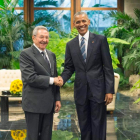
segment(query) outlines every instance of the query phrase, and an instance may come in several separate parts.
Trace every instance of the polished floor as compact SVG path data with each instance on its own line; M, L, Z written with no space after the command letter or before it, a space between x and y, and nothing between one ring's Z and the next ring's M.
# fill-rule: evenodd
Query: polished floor
M133 104L137 97L129 96L119 93L117 93L116 98L116 103L115 110L113 114L107 113L107 140L140 140L140 104ZM54 115L53 132L52 140L80 140L80 136L77 118L75 110L75 106L73 101L72 100L72 99L67 98L62 100L62 107L60 112ZM12 100L14 101L9 101L9 121L7 122L0 122L0 140L26 140L26 126L24 114L21 107L21 102ZM0 121L1 119L1 113L0 115Z

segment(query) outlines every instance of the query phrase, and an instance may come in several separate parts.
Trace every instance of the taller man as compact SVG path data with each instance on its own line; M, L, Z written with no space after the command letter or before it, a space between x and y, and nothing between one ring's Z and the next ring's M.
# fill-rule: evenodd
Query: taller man
M75 71L75 76L74 95L76 106L78 117L81 133L81 140L106 140L106 105L112 102L113 98L114 88L114 74L112 66L112 62L106 37L89 32L88 28L90 21L86 13L82 12L79 12L74 15L74 26L78 29L79 35L69 42L67 44L66 48L65 61L64 70L61 76L64 84L71 76Z
M56 59L55 54L46 49L46 47L49 41L49 33L46 27L42 26L38 26L33 30L33 34L32 38L34 43L31 47L26 49L21 52L20 57L20 67L22 75L23 86L22 101L22 105L24 112L25 110L25 115L27 126L27 140L51 140L52 132L53 115L54 109L57 113L60 109L61 105L60 100L60 96L59 87L55 85L53 85L58 83L58 78L56 78L57 74L56 63Z

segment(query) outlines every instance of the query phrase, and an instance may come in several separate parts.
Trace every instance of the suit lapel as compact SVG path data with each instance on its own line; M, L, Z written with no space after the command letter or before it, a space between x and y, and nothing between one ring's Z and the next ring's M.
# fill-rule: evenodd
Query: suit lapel
M47 50L46 50L51 64L51 75L54 75L54 59L50 52Z
M45 61L41 54L35 47L36 46L32 46L33 52L35 57L40 64L46 69L49 75L51 74L48 72L49 71Z
M75 51L75 53L76 51L80 59L84 66L85 65L86 67L86 63L84 61L80 48L79 44L79 40L78 36L77 36L74 41L76 41L74 43L75 49L74 47Z
M94 34L93 34L89 32L89 36L88 45L87 54L86 65L88 63L92 50L94 46L95 38L94 39Z

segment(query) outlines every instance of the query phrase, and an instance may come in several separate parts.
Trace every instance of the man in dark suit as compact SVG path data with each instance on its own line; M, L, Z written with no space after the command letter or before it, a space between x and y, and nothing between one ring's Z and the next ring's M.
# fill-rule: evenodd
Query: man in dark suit
M55 85L58 84L57 72L56 65L56 59L55 54L46 49L46 47L49 41L49 33L46 27L42 26L37 26L33 31L33 35L32 37L34 44L29 48L23 50L20 55L20 67L22 75L23 86L22 99L22 107L25 113L25 115L27 126L27 139L30 140L51 140L52 132L53 115L54 109L56 113L57 112L59 111L61 106L60 100L60 96L59 87Z
M60 78L62 82L59 83L59 86L62 86L71 76L75 72L74 95L75 100L78 117L81 134L81 140L106 140L106 105L112 102L113 98L114 88L114 74L112 66L112 62L106 37L89 32L88 28L90 21L87 15L83 12L79 12L74 15L74 26L78 29L79 35L67 43L66 48L65 59L64 70Z

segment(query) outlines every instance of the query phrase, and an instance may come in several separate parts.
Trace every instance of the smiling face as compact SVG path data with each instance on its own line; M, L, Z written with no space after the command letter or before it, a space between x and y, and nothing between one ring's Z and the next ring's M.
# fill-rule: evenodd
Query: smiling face
M33 41L37 47L43 51L43 49L44 51L49 41L49 32L44 29L39 29L37 33L37 34L32 36Z
M78 31L81 36L84 36L88 30L88 26L90 25L90 21L87 16L86 14L79 14L81 15L76 15L75 17L74 26Z

